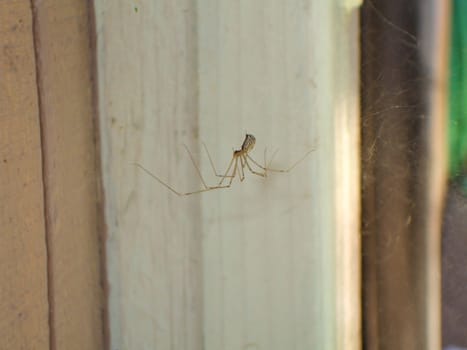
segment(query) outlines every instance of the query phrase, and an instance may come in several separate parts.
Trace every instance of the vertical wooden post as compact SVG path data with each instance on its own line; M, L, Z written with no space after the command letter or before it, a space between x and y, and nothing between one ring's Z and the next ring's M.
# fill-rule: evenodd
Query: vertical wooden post
M196 25L195 2L190 0L126 1L99 1L95 3L98 56L99 88L99 110L101 129L103 172L106 201L108 263L111 347L127 349L203 349L202 308L202 233L200 223L200 197L179 198L135 166L135 162L140 163L181 190L195 189L199 184L191 163L182 146L184 142L196 155L198 138L198 101Z
M58 1L34 1L34 28L42 136L45 212L47 235L51 343L52 349L102 349L104 338L104 298L101 277L101 241L102 235L99 184L100 180L96 155L96 119L93 96L94 90L91 9L86 1L74 0Z
M285 169L312 147L317 149L289 174L272 174L265 180L249 175L243 183L235 183L233 189L202 196L204 277L204 320L206 349L287 349L358 349L360 344L359 329L359 195L358 186L359 138L357 56L357 9L313 1L272 2L268 1L224 1L198 0L198 26L200 133L214 154L216 166L224 167L231 156L231 147L239 148L245 132L255 134L257 141L252 157L263 163L263 151L267 147L270 155L280 149L271 166ZM210 172L210 164L204 161L205 174Z
M357 57L358 12L340 2L304 1L277 2L265 1L102 1L96 1L99 68L99 87L104 176L109 234L107 245L110 292L111 346L128 349L146 348L199 349L358 349L360 344L358 194L358 100ZM286 168L312 148L314 152L289 174L271 174L266 180L247 173L245 181L236 180L230 189L188 197L178 197L132 164L140 163L179 191L199 190L200 180L181 144L188 144L208 183L217 183L206 156L198 147L203 140L208 147L219 172L232 157L232 148L239 148L246 132L256 135L257 143L251 155L263 164L263 151L267 146L269 158L276 148L280 150L272 163L275 168Z
M103 299L101 281L99 193L94 121L91 32L89 7L85 2L72 0L66 2L46 1L28 1L0 2L0 39L2 52L0 59L0 278L0 349L100 349L104 348Z
M49 349L49 334L47 288L47 256L44 214L40 131L32 23L32 15L29 1L0 2L0 41L1 45L0 66L0 240L0 349Z

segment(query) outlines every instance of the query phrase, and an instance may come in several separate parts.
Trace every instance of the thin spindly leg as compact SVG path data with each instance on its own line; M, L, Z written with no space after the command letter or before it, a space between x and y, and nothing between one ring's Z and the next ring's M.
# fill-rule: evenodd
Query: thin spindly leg
M223 186L220 183L218 186L214 186L203 189L197 191L189 192L181 194L182 195L188 195L200 193L209 191L214 190L226 188L230 188L234 178L236 176L237 166L238 166L236 157L233 157L231 163L235 159L233 172L231 176L224 176L221 181L222 181L226 178L230 178L229 182L228 184ZM230 169L230 165L226 173L227 174Z
M274 158L278 151L278 149L276 149L273 153L269 162L267 162L266 149L265 147L264 157L264 161L265 167L266 169L270 168L270 164L271 164ZM265 170L265 177L267 177L267 170Z
M241 164L239 174L241 183L243 181L245 177L244 172L245 164L244 157L242 156L238 157L240 158L240 162Z
M252 168L248 162L248 161L245 155L241 158L243 158L243 162L245 163L248 168L250 172L254 174L262 177L266 177L266 172L261 173L254 170Z
M259 164L253 159L248 154L243 156L245 160L245 162L249 169L251 173L258 175L258 176L267 177L267 170L271 169L269 167L269 166L271 163L276 154L277 154L278 150L275 150L273 154L267 165L267 167L262 166ZM255 172L250 165L247 160L247 157L251 159L253 163L261 169L265 171L263 172ZM265 148L264 155L264 159L266 165L266 158L267 160L266 154L266 150Z
M231 178L230 176L229 185L228 183L227 187L230 187L236 175L238 164L238 157L234 157L235 159L234 168Z
M290 166L289 168L285 169L276 169L268 167L263 166L261 165L257 162L249 155L247 153L246 157L250 160L257 166L262 169L266 171L277 172L281 172L285 173L289 172L293 169L307 157L310 153L314 151L314 149L313 149L309 151L297 161Z
M206 185L206 184L200 170L195 161L194 158L186 145L185 144L183 145L189 156L192 162L193 166L194 166L205 189L207 189L210 187Z
M162 185L169 189L170 191L179 196L185 196L209 191L214 190L225 188L229 188L231 184L230 182L228 185L222 186L214 186L210 187L208 186L205 188L200 190L189 192L187 192L183 193L176 190L166 183L159 178L147 169L141 165L137 163L133 163L135 165L145 172L150 176L160 183Z
M135 165L145 172L150 176L160 183L160 184L164 186L174 193L180 196L183 194L177 191L169 185L163 181L162 180L147 169L141 165L137 163L134 163L134 165Z
M206 192L213 190L223 189L228 188L232 185L230 183L227 185L221 186L217 186L209 187L206 189L202 189L197 191L184 193L180 194L183 196L189 195Z
M236 170L235 172L235 168L232 176L227 176L235 160L235 167L236 169L237 163L237 158L234 156L233 156L226 171L224 176L222 176L222 178L219 183L218 186L221 186L225 179L225 178L230 177L231 183L233 179L234 175L235 177Z
M215 176L220 177L226 177L230 178L232 176L230 175L222 175L218 173L215 167L209 152L207 147L205 143L203 141L203 147L207 155L212 169Z

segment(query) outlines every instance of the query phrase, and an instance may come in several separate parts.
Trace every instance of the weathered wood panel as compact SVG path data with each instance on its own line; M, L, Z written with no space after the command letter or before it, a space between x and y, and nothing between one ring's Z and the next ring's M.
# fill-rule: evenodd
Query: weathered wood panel
M341 6L340 2L300 1L281 2L259 1L106 1L96 1L98 44L99 87L104 179L107 206L106 214L109 231L107 246L110 293L111 346L120 349L160 348L165 349L357 349L360 343L358 197L358 138L357 77L350 72L357 72L357 12ZM247 174L246 180L226 190L181 199L131 164L138 161L182 192L200 188L200 180L181 144L187 143L205 174L212 173L206 156L199 152L200 141L206 142L218 167L224 167L243 140L245 130L257 136L257 149L252 155L262 162L264 147L281 149L272 165L286 167L312 147L317 149L290 174L275 174L266 180ZM205 176L213 184L213 177Z
M0 8L0 150L0 316L0 349L49 349L49 335L47 289L47 260L43 197L40 133L31 9L29 1L0 1Z
M139 1L133 2L112 0L95 2L98 35L99 111L101 126L103 175L106 199L108 265L111 345L111 349L202 349L201 239L199 197L179 199L133 165L138 162L155 171L181 189L195 188L198 184L197 178L191 175L192 167L181 145L186 142L192 150L197 141L197 118L196 35L194 2L190 0Z
M44 178L49 266L50 321L52 347L58 349L103 349L103 296L100 272L100 239L99 222L101 213L98 207L99 194L95 136L95 117L93 103L93 79L90 10L88 2L77 0L58 1L52 0L34 1L35 33L43 149Z
M268 147L270 154L278 147L279 151L272 164L275 168L286 168L311 148L317 149L289 174L273 174L266 180L247 175L245 182L236 184L228 191L207 194L202 197L204 278L204 332L206 349L348 349L359 348L359 302L358 129L356 32L358 16L339 6L315 1L226 1L198 0L198 37L200 96L200 136L210 147L218 166L225 166L231 156L231 148L240 146L245 131L256 136L257 144L252 156L262 163L264 147ZM204 172L208 174L211 166L205 161Z

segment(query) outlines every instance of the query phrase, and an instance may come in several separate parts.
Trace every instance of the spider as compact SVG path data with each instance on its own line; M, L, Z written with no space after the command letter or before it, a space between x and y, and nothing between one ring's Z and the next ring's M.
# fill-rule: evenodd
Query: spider
M268 165L264 164L263 166L253 159L249 154L253 149L257 140L252 134L246 134L245 138L240 149L233 151L233 155L231 160L224 175L218 174L215 168L211 157L205 144L203 142L203 146L208 156L212 168L215 175L221 179L217 185L213 186L208 186L205 182L199 168L196 163L191 153L185 144L184 146L200 178L204 188L195 191L187 192L180 192L176 190L167 183L163 181L139 163L133 163L138 167L171 191L178 196L186 196L214 190L223 189L231 187L233 180L238 174L240 181L244 181L245 175L244 170L246 166L250 172L255 175L266 178L268 172L274 172L287 173L293 169L311 153L314 149L310 150L290 167L286 169L278 169L270 168L269 165L277 151L273 155ZM250 161L258 168L254 170ZM223 184L226 179L229 179L227 184ZM266 157L266 150L265 152L265 159Z

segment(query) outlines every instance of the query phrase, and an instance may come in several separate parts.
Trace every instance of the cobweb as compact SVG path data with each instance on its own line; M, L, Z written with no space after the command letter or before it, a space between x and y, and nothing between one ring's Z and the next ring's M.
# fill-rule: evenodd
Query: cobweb
M431 37L427 36L424 3L396 1L373 1L364 3L362 11L362 192L363 208L362 226L363 236L363 294L364 342L365 348L425 348L423 326L416 315L424 315L422 296L427 295L424 289L425 269L430 257L425 255L428 240L426 234L429 182L428 166L430 145L435 141L428 138L428 132L431 122L429 93L434 83L426 55ZM467 244L462 243L467 240L467 202L457 189L451 188L446 199L443 232L443 344L467 347L467 302L465 284L467 277L465 273Z

